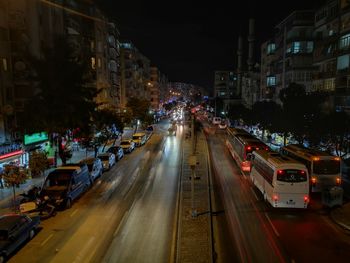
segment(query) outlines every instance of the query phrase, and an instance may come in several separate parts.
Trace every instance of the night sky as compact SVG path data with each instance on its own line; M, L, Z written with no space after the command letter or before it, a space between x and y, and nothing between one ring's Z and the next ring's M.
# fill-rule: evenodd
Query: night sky
M238 35L242 34L244 38L244 48L247 49L248 18L252 17L256 19L256 50L260 50L260 44L273 36L275 26L294 10L311 9L318 6L325 1L319 0L300 0L288 1L282 0L266 1L262 0L224 1L220 0L207 2L201 1L185 1L181 0L173 1L142 1L96 0L102 9L115 19L121 34L121 39L131 40L140 51L151 60L151 64L158 67L162 73L168 76L169 81L190 83L202 86L208 90L212 89L215 70L234 70L237 61L236 54Z

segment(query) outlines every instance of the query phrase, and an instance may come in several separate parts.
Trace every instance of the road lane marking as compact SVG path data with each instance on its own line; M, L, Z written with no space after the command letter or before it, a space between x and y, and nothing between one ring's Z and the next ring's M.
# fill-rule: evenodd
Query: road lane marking
M113 234L113 238L114 237L118 234L119 230L124 223L124 222L126 219L129 212L129 210L127 210L124 214L121 221L120 222L120 223L117 228Z
M43 246L52 238L54 234L50 234L40 245L41 246Z
M88 241L84 247L78 254L73 262L73 263L78 262L79 262L83 261L85 257L84 258L85 254L89 251L89 249L93 243L95 239L95 236L92 236Z
M78 209L74 210L70 215L70 217L72 217L77 213Z
M254 188L250 188L250 189L258 202L260 200L256 194L256 192L252 189Z
M280 236L277 230L270 219L267 213L265 211L265 215L273 230L276 236L279 237Z

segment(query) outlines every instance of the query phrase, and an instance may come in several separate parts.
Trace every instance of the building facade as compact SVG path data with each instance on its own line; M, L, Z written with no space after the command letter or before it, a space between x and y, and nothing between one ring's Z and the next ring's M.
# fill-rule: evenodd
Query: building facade
M350 4L346 1L337 0L330 1L315 12L315 27L314 31L315 37L315 41L314 64L318 71L313 76L313 91L320 91L330 93L330 98L326 106L330 110L344 111L350 114Z
M312 76L316 69L313 64L314 36L313 38L314 18L314 11L295 11L276 26L277 32L273 38L262 45L261 66L261 91L262 99L271 99L279 103L281 102L278 97L280 90L286 88L292 82L300 84L305 87L306 92L312 92Z
M137 97L143 99L150 100L150 60L145 56L129 41L125 41L120 44L121 76L121 104L124 109L127 103L127 98Z

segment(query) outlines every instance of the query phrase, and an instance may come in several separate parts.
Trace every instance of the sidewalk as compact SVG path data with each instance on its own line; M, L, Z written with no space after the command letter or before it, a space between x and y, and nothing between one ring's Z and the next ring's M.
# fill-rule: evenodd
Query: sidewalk
M0 214L9 213L7 212L12 212L13 202L13 188L0 188ZM37 186L41 186L45 177L53 168L46 170L43 176L28 179L25 183L20 185L18 188L16 186L15 190L16 196L23 193L30 189L33 185ZM81 149L76 150L72 152L72 157L67 162L67 164L72 163L77 163L83 159L90 157L94 157L94 151L88 151L85 149L79 148ZM133 128L124 128L123 138L131 138L133 132ZM114 141L115 140L111 140L106 146L103 151L106 151L111 146ZM59 157L57 160L57 167L62 165L61 159ZM119 137L114 144L119 145L121 138ZM102 153L103 145L99 147L98 153ZM19 198L17 201L19 202Z

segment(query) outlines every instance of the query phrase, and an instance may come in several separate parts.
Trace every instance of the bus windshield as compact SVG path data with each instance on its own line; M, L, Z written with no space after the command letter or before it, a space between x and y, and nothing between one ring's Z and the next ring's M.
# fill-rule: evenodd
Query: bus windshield
M338 160L319 160L313 162L313 172L316 174L336 174L340 173L340 164Z
M306 172L302 170L292 169L285 169L283 170L278 170L277 173L277 179L278 181L295 183L299 182L303 182L307 181L307 174Z

